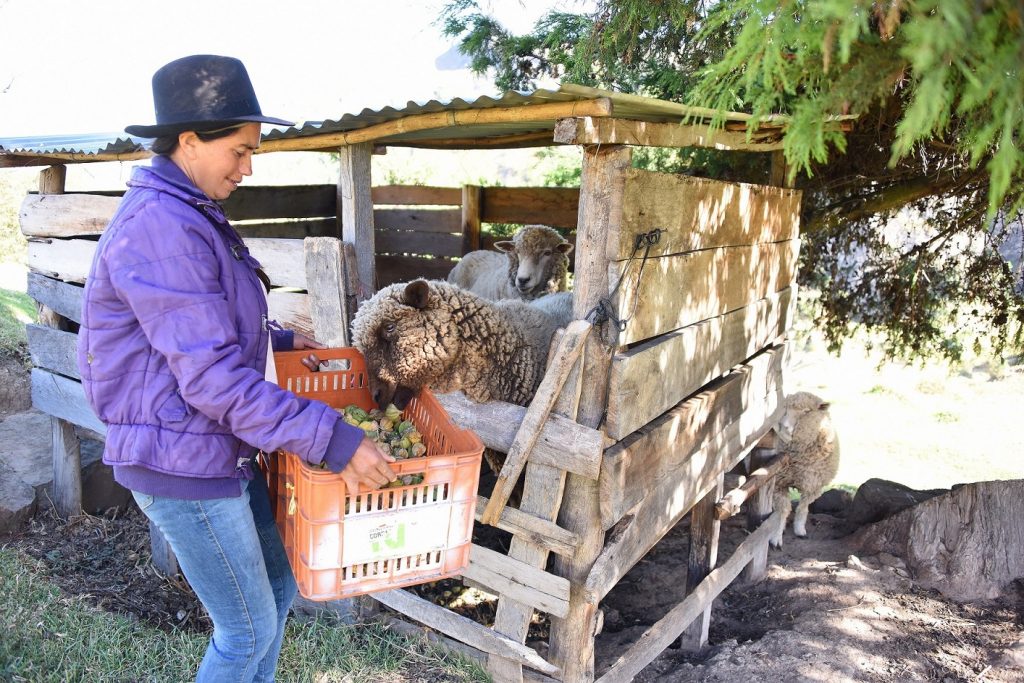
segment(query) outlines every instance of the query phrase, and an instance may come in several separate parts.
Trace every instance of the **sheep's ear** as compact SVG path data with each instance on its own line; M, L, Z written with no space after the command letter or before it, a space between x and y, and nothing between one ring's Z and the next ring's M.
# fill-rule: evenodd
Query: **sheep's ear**
M823 402L818 406L818 410L825 411L823 410L828 410L830 406L830 402Z
M567 242L561 243L557 245L556 249L560 252L564 254L568 254L573 250L574 246L572 243Z
M426 281L422 280L417 280L408 284L404 289L402 303L421 310L426 309L429 297L429 287Z
M498 250L504 252L509 252L514 250L515 245L513 241L499 241L494 244L494 247Z

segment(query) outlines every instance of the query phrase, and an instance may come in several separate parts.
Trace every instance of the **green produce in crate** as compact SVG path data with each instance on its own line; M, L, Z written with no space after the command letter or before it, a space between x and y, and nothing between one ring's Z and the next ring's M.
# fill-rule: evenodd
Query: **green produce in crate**
M391 403L384 410L376 409L366 411L353 404L339 411L346 422L363 430L367 437L378 444L382 451L399 459L422 457L426 455L426 448L422 441L422 436L411 420L402 420L402 412Z

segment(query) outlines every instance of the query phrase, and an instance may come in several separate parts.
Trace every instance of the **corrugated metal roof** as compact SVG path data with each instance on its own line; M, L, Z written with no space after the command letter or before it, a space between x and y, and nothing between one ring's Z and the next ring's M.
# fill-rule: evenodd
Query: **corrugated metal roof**
M648 121L679 121L685 118L709 119L715 111L656 99L569 84L564 84L554 89L538 89L530 92L508 91L498 96L482 96L475 99L430 100L426 102L409 102L402 108L388 106L378 109L364 109L357 114L344 114L340 118L304 123L297 127L270 130L263 137L268 152L277 149L314 149L340 144L336 138L355 131L364 131L360 141L373 141L381 144L422 146L441 145L476 140L483 145L508 139L510 144L550 144L550 138L545 143L544 132L551 131L558 116L538 108L538 116L507 120L500 116L482 116L480 121L453 118L460 112L495 110L513 110L547 104L604 101L610 103L610 115L620 118ZM146 156L145 141L120 133L0 138L0 166L46 163L45 159L79 162L141 158ZM453 113L452 120L424 121L424 116L443 112ZM749 121L749 114L726 113L726 121ZM417 125L381 125L417 116Z

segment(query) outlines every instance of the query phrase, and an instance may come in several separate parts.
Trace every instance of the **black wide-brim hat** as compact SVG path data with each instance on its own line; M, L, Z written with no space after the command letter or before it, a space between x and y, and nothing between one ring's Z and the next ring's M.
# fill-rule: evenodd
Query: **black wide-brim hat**
M241 61L235 58L212 55L191 55L171 62L157 70L152 79L154 105L157 123L153 125L130 125L125 128L126 133L140 137L155 138L189 130L208 131L232 125L253 122L293 127L293 122L263 115L247 72Z

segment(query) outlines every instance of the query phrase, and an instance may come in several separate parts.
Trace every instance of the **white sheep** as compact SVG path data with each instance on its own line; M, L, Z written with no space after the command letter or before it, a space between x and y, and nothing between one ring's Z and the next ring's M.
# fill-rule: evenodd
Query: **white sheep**
M447 281L487 299L493 300L514 299L532 300L550 293L564 291L568 288L568 255L574 247L554 229L543 225L527 225L522 228L508 241L498 241L494 246L498 251L482 250L470 252L464 256L448 275Z
M352 323L353 343L365 356L374 398L380 406L392 401L401 409L423 386L439 392L463 391L473 401L499 400L524 405L530 401L544 374L551 338L557 329L566 325L571 318L571 293L567 292L545 296L531 303L515 300L490 301L445 282L418 280L407 284L399 283L382 289L360 307Z
M793 530L796 536L805 537L809 506L821 495L837 473L839 461L839 442L828 410L829 403L809 392L798 392L785 397L784 412L776 431L780 454L788 454L789 462L776 475L774 507L782 510L783 518L777 532L770 541L772 546L778 548L782 545L783 533L791 508L788 490L791 486L800 492L800 499L794 515Z

